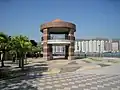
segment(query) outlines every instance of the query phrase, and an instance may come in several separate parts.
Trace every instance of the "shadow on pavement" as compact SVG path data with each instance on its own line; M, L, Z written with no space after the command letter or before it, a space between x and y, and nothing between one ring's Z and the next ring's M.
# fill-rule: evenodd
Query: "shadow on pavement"
M23 70L22 72L19 68L19 70L15 70L11 71L8 73L8 77L1 79L0 77L0 90L38 90L37 87L38 86L33 86L37 84L32 84L36 81L34 81L35 79L43 77L42 72L44 72L48 70L47 64L44 64L47 66L45 66L41 64L35 64L31 66L25 66L24 72Z

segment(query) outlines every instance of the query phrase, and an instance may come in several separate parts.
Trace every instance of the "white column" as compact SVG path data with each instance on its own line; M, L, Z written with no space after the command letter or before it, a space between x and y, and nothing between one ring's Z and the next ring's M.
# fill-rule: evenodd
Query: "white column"
M88 51L89 47L88 49L89 45L88 46L89 42L87 40L86 42L86 46L85 44L86 48L85 46L86 50L85 52L87 53L89 50Z
M93 43L93 52L96 52L96 40L94 40Z
M82 41L82 52L84 52L84 41Z
M62 47L64 46L60 46L60 52L62 52Z
M58 46L56 46L56 52L58 52Z
M86 41L84 41L84 52L86 52Z
M104 40L99 41L101 42L101 52L104 52Z
M79 46L79 53L81 50L81 42L80 40L78 44Z
M92 40L90 40L89 43L89 52L93 52L93 49L92 51L93 48L92 49L93 46Z
M52 52L54 55L54 46L52 46Z

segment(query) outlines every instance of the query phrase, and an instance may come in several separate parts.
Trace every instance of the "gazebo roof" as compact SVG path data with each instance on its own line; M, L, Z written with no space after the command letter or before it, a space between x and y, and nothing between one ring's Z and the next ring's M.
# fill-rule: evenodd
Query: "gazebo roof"
M74 29L72 30L76 31L76 25L72 23L64 21L60 19L56 19L50 22L45 23L40 26L42 32L44 30L42 29L51 28L55 28L56 30L63 30L64 32L64 29ZM59 29L57 29L57 28L58 28ZM60 29L61 28L63 29Z

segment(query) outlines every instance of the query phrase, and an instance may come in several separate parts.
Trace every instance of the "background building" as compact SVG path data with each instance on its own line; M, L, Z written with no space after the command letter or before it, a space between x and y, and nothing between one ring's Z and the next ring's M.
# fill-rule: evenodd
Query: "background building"
M119 40L117 40L113 39L112 42L112 51L114 52L118 52L119 50Z
M97 53L112 52L116 52L120 51L120 39L112 39L100 38L97 38L93 39L76 39L74 45L75 43L74 48L74 52L77 53L83 52L86 53ZM58 47L53 46L53 50L54 54L57 53L64 53L64 47L62 46L56 46Z
M112 52L116 52L120 51L120 39L109 39L97 38L95 39L77 39L75 42L75 51L73 52L78 52L93 53L97 53ZM78 44L79 43L81 44ZM79 49L80 48L82 49Z

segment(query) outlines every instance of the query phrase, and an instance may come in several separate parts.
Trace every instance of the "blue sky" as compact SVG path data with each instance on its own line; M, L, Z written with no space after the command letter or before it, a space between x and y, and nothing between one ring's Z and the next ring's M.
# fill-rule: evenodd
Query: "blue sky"
M114 38L120 38L120 1L118 0L0 0L0 31L4 32L10 35L17 35L22 34L27 36L31 39L34 39L39 42L41 34L39 30L40 24L51 21L57 18L58 18L65 21L69 21L75 23L77 27L76 33L75 34L77 38L88 38L95 37Z

